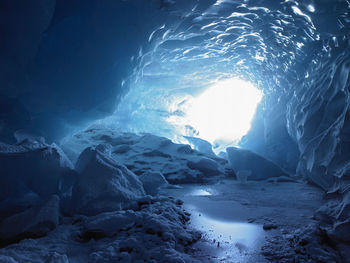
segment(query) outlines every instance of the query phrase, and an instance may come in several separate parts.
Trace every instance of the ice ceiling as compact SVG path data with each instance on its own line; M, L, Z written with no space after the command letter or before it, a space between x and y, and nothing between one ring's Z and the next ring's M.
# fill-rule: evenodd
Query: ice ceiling
M263 92L265 96L254 120L251 132L242 139L241 146L254 150L272 159L286 169L294 170L297 166L297 172L306 176L312 181L325 188L333 184L336 177L342 176L349 167L345 156L349 156L349 152L346 148L349 129L347 120L349 104L349 53L347 49L349 45L349 1L253 1L219 0L214 2L206 1L197 1L188 9L182 9L180 1L166 1L173 9L170 13L176 16L176 20L162 24L149 35L148 44L141 48L138 55L132 58L136 66L133 74L123 82L131 88L118 106L114 117L107 120L117 126L136 132L149 132L171 138L178 141L183 141L183 135L201 137L211 142L220 141L220 136L226 139L231 135L232 142L246 133L239 130L233 108L226 108L228 98L222 98L222 110L227 111L225 116L214 117L217 97L220 93L220 87L214 83L231 79L239 79L250 82ZM202 96L207 108L188 109L188 101ZM225 118L226 126L220 126L220 118ZM242 112L247 112L247 109L235 102ZM260 100L259 95L251 94L256 101ZM250 116L243 116L246 121L249 126ZM216 85L216 92L209 93ZM203 118L212 122L203 123Z
M2 42L0 46L0 75L3 84L0 88L0 108L0 131L1 136L10 140L14 131L24 128L37 131L52 141L57 141L91 123L133 132L149 132L183 142L183 135L199 137L203 134L209 140L213 141L216 136L204 134L209 131L198 124L199 116L187 121L190 102L218 83L231 79L239 79L257 87L264 95L258 107L249 132L240 140L240 146L250 149L271 159L287 170L304 176L313 182L326 189L343 178L348 178L350 163L349 84L350 58L349 49L350 25L348 0L216 0L128 0L124 1L94 0L88 6L84 0L64 1L37 1L21 6L12 1L7 1L0 9ZM226 124L234 125L234 114L225 116Z

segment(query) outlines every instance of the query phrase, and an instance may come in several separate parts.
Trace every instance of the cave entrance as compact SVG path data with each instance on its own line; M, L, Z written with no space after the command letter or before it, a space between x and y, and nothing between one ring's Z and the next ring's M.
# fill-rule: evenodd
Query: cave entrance
M247 134L251 127L251 123L256 111L257 107L263 96L263 92L256 87L251 83L238 78L232 78L223 80L216 82L200 94L192 99L186 113L186 117L188 124L195 129L197 136L208 141L214 145L224 143L233 143L237 144L243 136Z

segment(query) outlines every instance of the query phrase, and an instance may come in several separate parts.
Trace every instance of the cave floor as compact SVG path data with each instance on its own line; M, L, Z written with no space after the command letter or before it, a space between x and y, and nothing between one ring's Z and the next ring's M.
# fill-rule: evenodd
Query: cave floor
M191 225L203 233L203 238L193 246L191 253L202 262L268 262L263 255L262 248L275 240L281 240L286 236L313 222L313 214L322 205L322 191L315 187L304 183L285 182L275 183L263 181L249 181L243 184L231 179L227 179L211 185L184 185L179 189L168 189L162 194L168 194L184 201L184 208L191 213Z

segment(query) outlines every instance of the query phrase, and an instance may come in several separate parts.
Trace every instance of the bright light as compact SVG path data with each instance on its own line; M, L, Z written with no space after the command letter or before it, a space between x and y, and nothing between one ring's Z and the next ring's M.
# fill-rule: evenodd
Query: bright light
M252 118L253 118L258 104L263 96L262 92L249 82L248 82L236 78L219 81L205 91L197 97L193 99L192 103L187 112L187 120L191 126L199 132L199 137L213 143L218 140L233 141L239 140L250 130Z

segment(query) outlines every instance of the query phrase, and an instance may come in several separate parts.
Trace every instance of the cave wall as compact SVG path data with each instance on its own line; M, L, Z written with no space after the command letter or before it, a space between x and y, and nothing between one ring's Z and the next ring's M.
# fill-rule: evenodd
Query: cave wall
M334 37L328 41L329 46L324 45L322 49L309 64L307 71L305 73L304 78L297 82L294 94L288 104L287 116L288 118L288 128L290 133L297 142L301 154L297 169L299 174L306 176L309 180L325 189L329 189L334 183L349 176L348 171L350 164L350 146L349 142L350 134L349 109L350 99L349 95L350 85L350 67L349 42L348 38ZM303 85L304 89L298 89L298 85Z
M139 53L153 29L169 19L174 19L177 14L171 15L172 8L182 8L170 1L156 0L147 1L77 0L27 0L23 1L1 0L0 5L0 78L1 82L0 91L1 101L12 101L12 109L2 111L0 115L0 134L3 140L14 141L13 132L21 128L27 132L45 136L49 141L58 140L68 133L92 120L112 114L117 103L127 88L122 86L122 80L130 74L135 66L131 58ZM24 120L16 115L22 110Z

